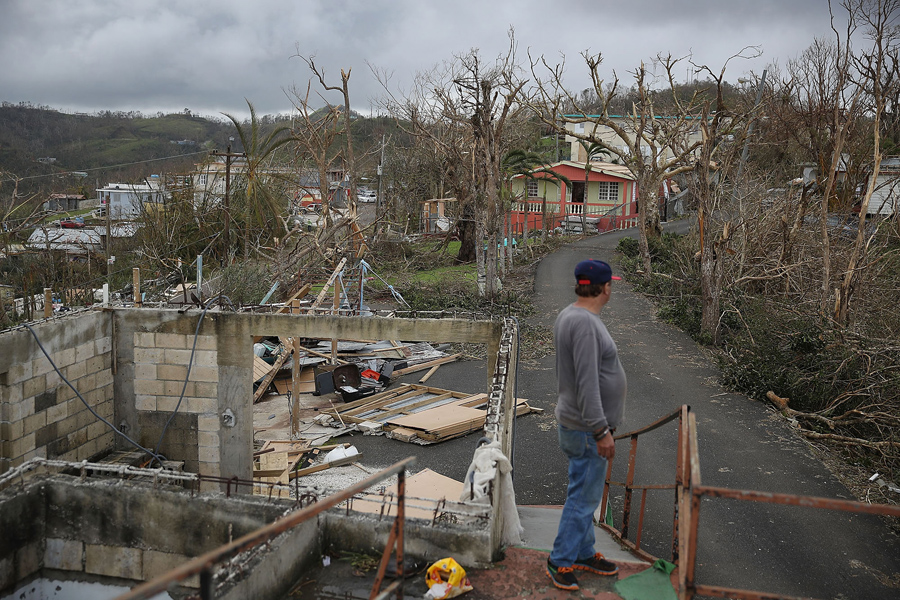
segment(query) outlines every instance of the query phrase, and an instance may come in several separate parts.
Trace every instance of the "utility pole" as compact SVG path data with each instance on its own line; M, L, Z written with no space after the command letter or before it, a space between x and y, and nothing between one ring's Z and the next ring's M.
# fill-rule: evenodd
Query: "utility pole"
M382 181L384 160L385 144L385 134L382 135L381 155L379 164L377 168L378 184L376 199L376 213L375 217L377 223L382 210ZM376 227L376 235L377 233L377 225Z
M226 252L226 260L228 260L228 255L230 251L230 223L231 219L230 206L230 194L231 162L233 157L246 157L246 153L232 153L230 142L225 153L214 151L210 155L225 157L225 163L226 167L225 174L225 184L224 207L226 214L226 218L223 235Z

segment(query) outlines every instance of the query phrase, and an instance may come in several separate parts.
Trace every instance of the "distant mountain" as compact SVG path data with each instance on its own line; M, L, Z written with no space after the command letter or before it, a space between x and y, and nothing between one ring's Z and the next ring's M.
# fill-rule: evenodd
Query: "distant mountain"
M225 120L219 121L193 116L189 112L149 117L137 113L111 112L107 111L96 114L68 114L49 108L30 105L2 103L0 110L0 180L8 180L11 176L21 178L18 192L23 194L89 190L112 179L139 179L151 173L188 171L203 155L196 154L206 149L224 148L234 133L233 125ZM0 195L9 194L11 183L0 183ZM87 173L86 177L64 175L50 176L70 172Z
M10 179L19 178L17 195L44 197L50 193L78 193L92 198L96 188L110 182L139 182L151 174L186 173L204 159L206 151L227 148L230 137L237 137L233 124L228 119L216 120L192 115L187 109L181 113L147 116L137 112L64 113L48 107L4 102L0 106L0 205L8 201L12 194L14 184ZM351 110L357 159L362 173L373 172L382 138L395 141L404 137L390 117L366 118ZM259 120L264 128L289 121L290 117L264 115ZM332 152L340 152L342 141L336 140ZM234 151L242 151L237 140L231 144Z

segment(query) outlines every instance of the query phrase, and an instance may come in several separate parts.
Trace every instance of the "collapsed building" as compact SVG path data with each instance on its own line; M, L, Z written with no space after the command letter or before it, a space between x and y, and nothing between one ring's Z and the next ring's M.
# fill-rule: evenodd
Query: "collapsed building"
M253 392L254 338L274 336L344 340L398 340L484 344L487 348L486 414L482 433L497 451L510 456L516 401L508 374L515 371L517 332L513 321L454 318L407 318L375 315L366 317L122 308L105 308L74 313L0 333L0 524L0 598L41 580L63 580L83 585L112 584L124 590L162 578L198 558L216 556L205 568L174 575L164 587L174 597L189 597L200 589L202 597L255 598L279 597L326 551L395 551L400 565L403 557L452 555L470 565L486 565L497 556L513 518L502 510L504 485L500 469L479 493L472 489L467 502L448 497L407 512L404 506L405 463L394 470L394 488L360 489L331 509L297 523L284 521L342 491L305 486L299 477L269 484L262 496L254 472ZM248 547L228 546L268 527L276 528ZM135 467L115 459L136 452L148 455ZM394 516L408 520L397 545ZM371 482L390 482L376 473Z

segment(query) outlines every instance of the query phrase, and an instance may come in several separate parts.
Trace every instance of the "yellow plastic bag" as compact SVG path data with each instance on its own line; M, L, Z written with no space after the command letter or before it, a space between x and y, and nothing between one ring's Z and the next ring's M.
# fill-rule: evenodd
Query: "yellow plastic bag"
M429 588L427 596L436 600L442 600L455 597L473 589L467 577L464 569L452 558L446 558L438 561L429 567L426 573L426 582Z

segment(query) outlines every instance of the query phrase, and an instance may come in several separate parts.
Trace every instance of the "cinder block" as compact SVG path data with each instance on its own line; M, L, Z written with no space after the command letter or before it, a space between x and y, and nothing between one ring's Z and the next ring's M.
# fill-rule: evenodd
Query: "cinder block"
M45 410L27 417L24 421L24 434L27 435L45 426L47 422L47 415Z
M186 385L184 381L164 381L166 382L159 382L163 384L164 391L160 393L170 396L180 397L183 391L185 396L195 396L195 382L188 381Z
M168 348L164 350L164 359L166 363L176 365L182 365L187 366L190 359L191 351L183 349L170 349Z
M47 390L46 375L40 375L24 381L23 392L24 397L33 397Z
M67 417L67 403L61 403L48 408L46 414L47 424L56 423L63 420Z
M157 396L157 406L156 410L164 412L170 412L174 411L178 403L179 399L177 396ZM184 407L184 403L182 403L182 408Z
M96 373L100 371L104 368L104 357L101 355L96 355L86 361L86 370L87 374L92 374Z
M219 379L219 371L217 367L194 367L191 371L191 380L199 382L211 382L218 383Z
M44 375L54 370L46 356L41 354L32 361L32 377Z
M95 374L96 378L96 386L99 388L110 386L111 387L114 383L114 377L111 368L107 367ZM109 393L110 397L112 396L111 390Z
M70 415L65 418L57 423L57 433L59 437L67 436L77 429L77 419L74 415Z
M137 395L161 395L165 393L165 382L160 380L142 379L136 379L134 382L134 393Z
M65 373L66 378L71 382L74 382L86 375L86 363L83 361L77 361L66 368Z
M217 350L217 336L204 336L202 335L197 337L196 350Z
M9 456L14 459L23 457L27 453L32 451L36 448L35 441L35 433L28 433L19 438L14 440L10 440L10 449Z
M218 353L214 351L196 351L194 357L193 365L203 367L217 367L217 359Z
M7 429L7 436L5 436L5 440L14 440L19 438L24 435L24 420L20 420L18 421L13 421L3 424Z
M156 397L155 395L135 395L135 408L140 411L157 411Z
M77 398L75 391L67 385L62 385L56 388L57 398L57 403L70 401Z
M22 401L24 399L23 390L23 383L16 383L3 386L0 390L0 400L6 403L14 403Z
M156 364L164 362L163 361L164 350L157 348L135 348L134 353L134 363L145 363Z
M218 432L222 429L218 415L208 416L210 415L200 415L198 418L198 429L202 432Z
M216 463L220 462L220 452L218 446L214 447L198 447L198 458L199 462Z
M188 336L182 334L164 333L156 333L156 346L160 348L171 349L184 349L189 347L188 344L189 339ZM192 342L194 336L190 336L190 341Z
M86 544L85 549L85 572L100 575L138 580L142 578L143 568L142 557L143 553L140 549L98 545Z
M13 403L9 403L7 409L8 417L11 422L23 420L29 416L34 414L34 397L29 397Z
M87 393L92 391L96 389L96 374L87 374L77 380L76 386L79 391L83 395L87 396Z
M168 553L150 550L145 550L143 554L143 572L142 577L144 581L150 580L188 562L192 558L184 555ZM195 588L199 588L199 576L197 575L180 582L182 586Z
M32 378L32 361L27 361L20 364L12 365L7 374L7 384L22 383L31 378Z
M135 364L134 369L134 376L135 380L155 380L157 377L157 368L155 364Z
M112 349L112 338L108 336L107 337L99 338L94 340L95 350L97 355L109 354Z
M186 377L187 371L186 366L163 364L159 364L157 367L157 376L159 379L175 381L184 381ZM191 379L196 381L199 380L194 374L194 369L192 369L192 375Z
M55 362L58 368L62 369L74 363L75 361L75 348L67 348L52 355Z
M100 436L97 441L99 447L101 451L109 450L113 446L115 439L115 434L112 430L107 430L107 432Z
M139 348L156 348L155 333L137 332L133 336L133 342L136 350Z
M198 434L198 446L203 447L219 447L219 437L218 433L200 431Z
M95 349L93 340L89 341L76 347L76 355L75 359L76 363L86 361L95 355Z
M96 420L88 426L87 430L88 440L95 440L106 431L110 430L107 425L101 421Z
M24 579L41 569L41 561L42 555L40 541L35 541L17 550L16 555L16 564L17 576L19 580Z
M45 375L46 379L46 383L47 389L55 391L56 388L61 385L65 385L62 380L62 378L56 370L52 370Z
M218 383L200 382L196 382L193 395L197 397L218 398Z
M88 441L87 428L83 427L76 430L68 436L69 447L73 450L76 450L84 445Z
M187 411L191 413L217 413L218 403L217 398L203 398L191 397L187 399Z
M47 538L44 556L44 568L72 571L83 571L83 562L84 546L82 542L55 538Z

